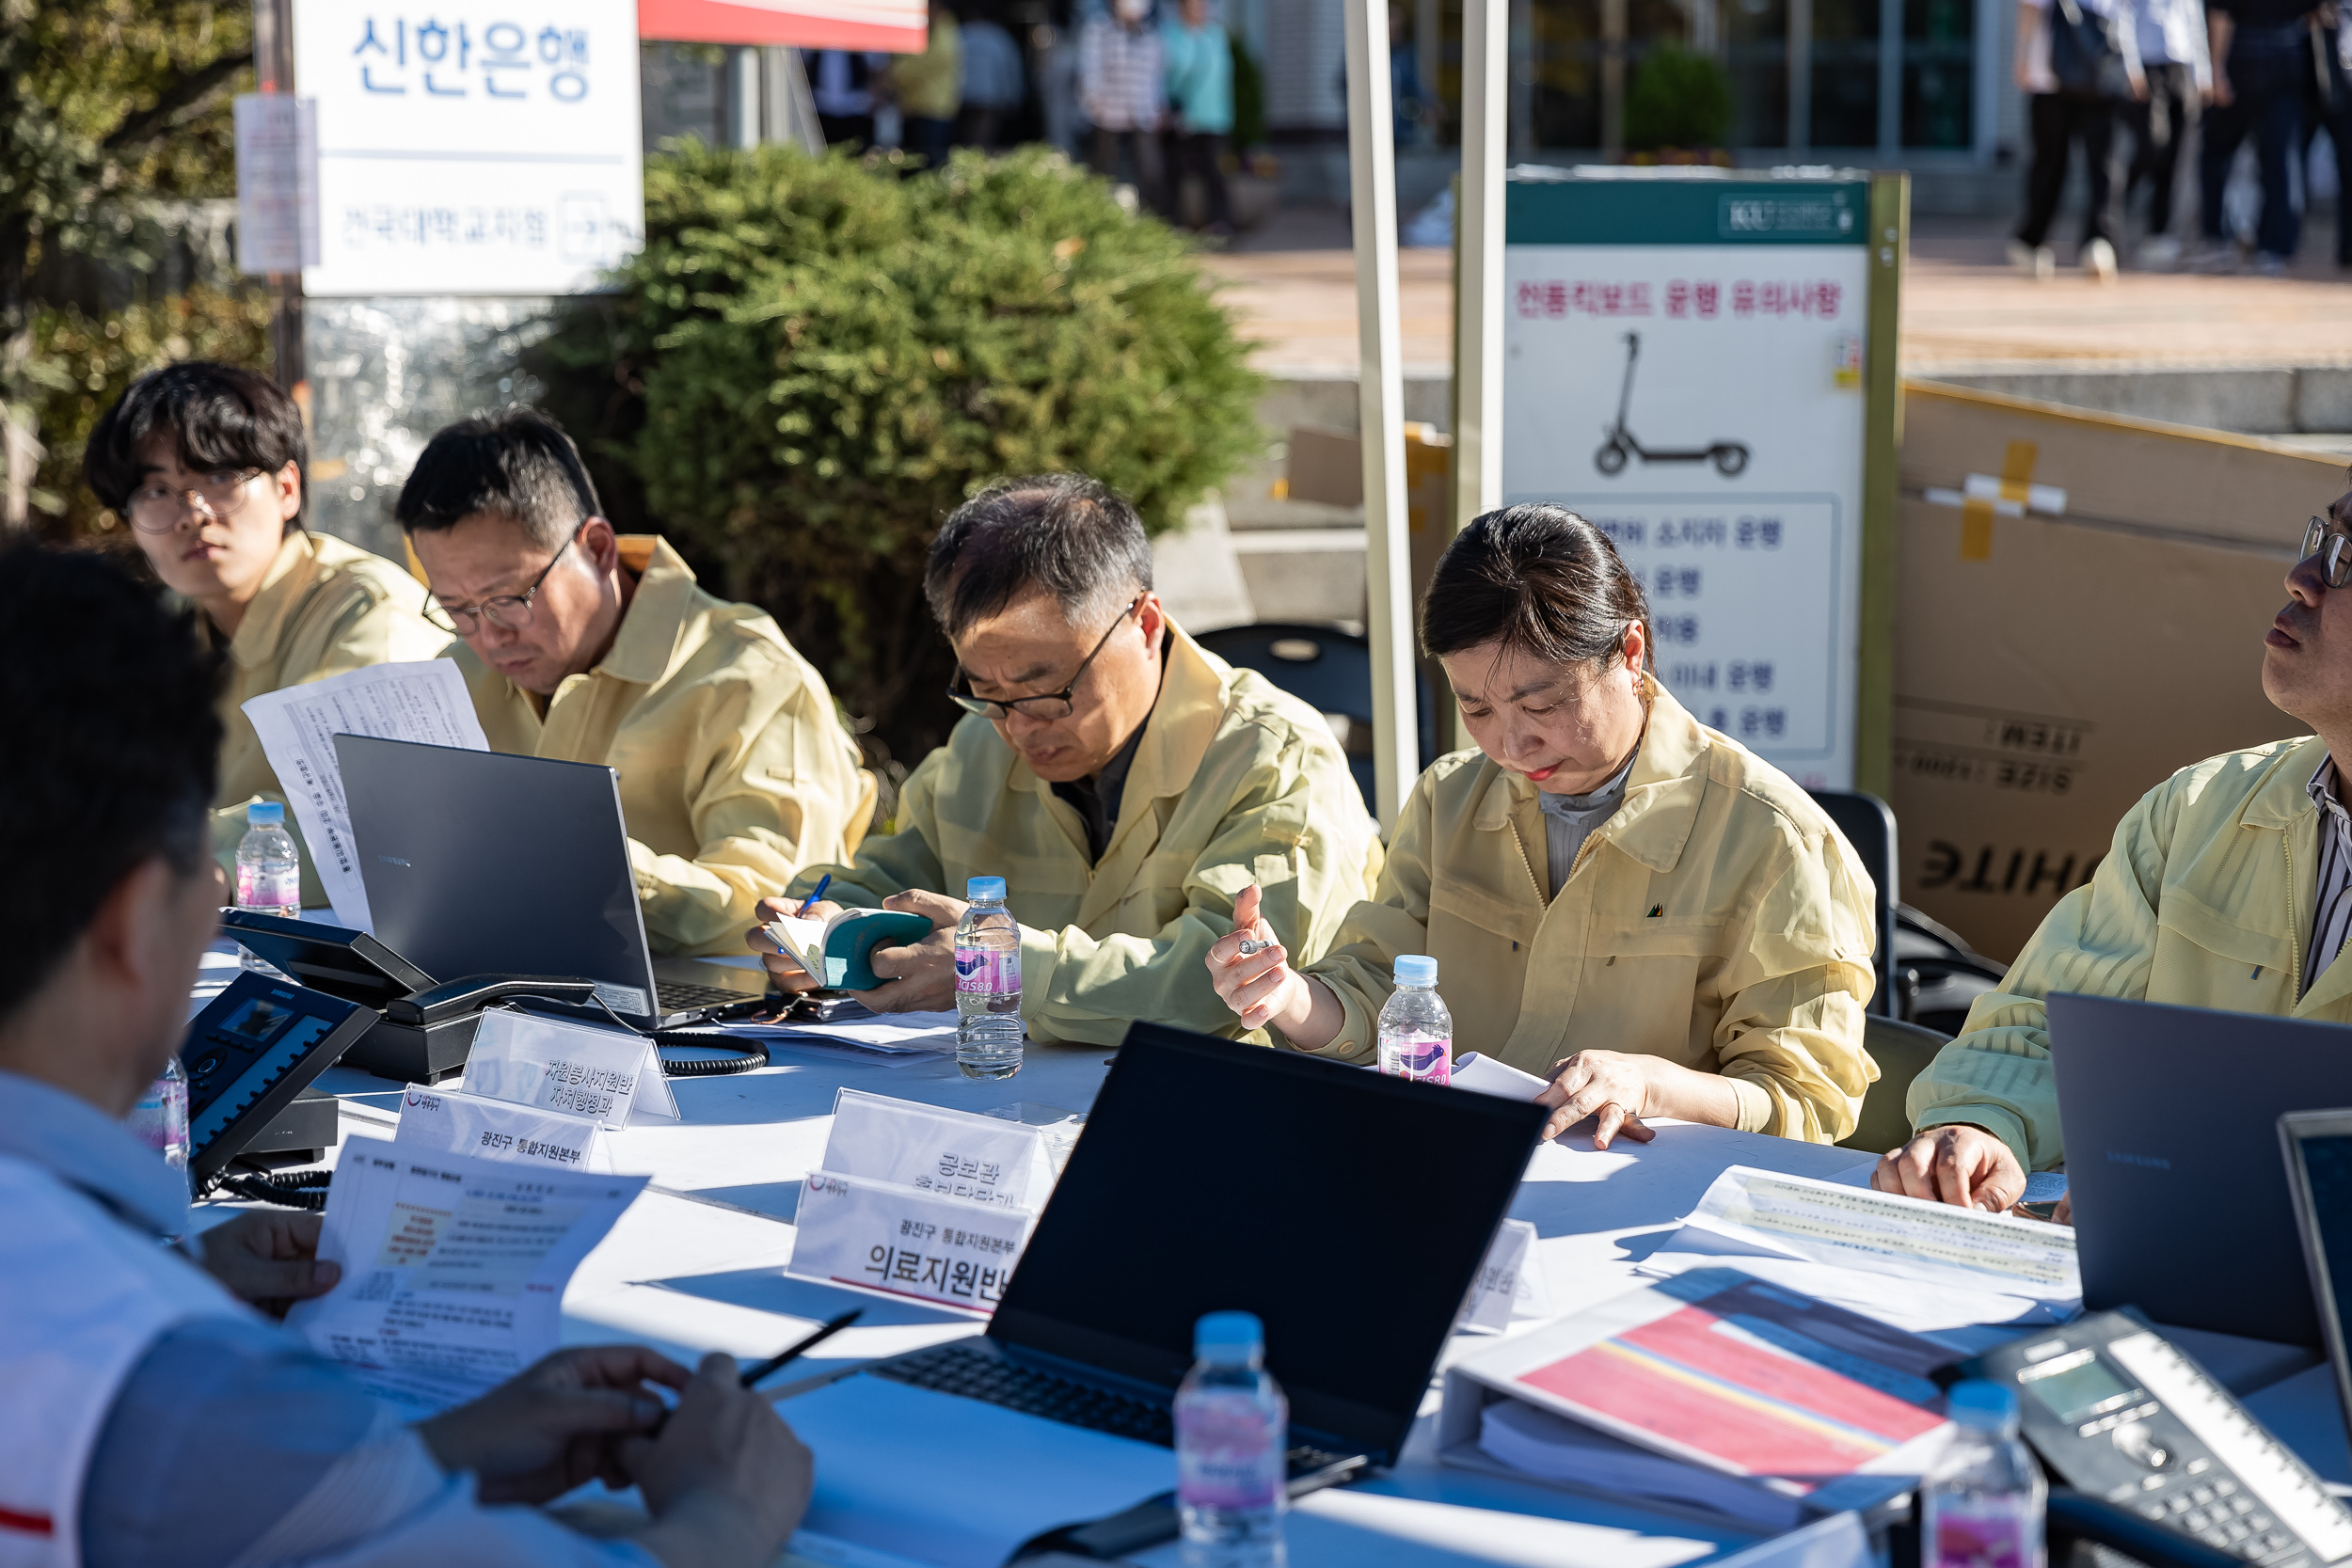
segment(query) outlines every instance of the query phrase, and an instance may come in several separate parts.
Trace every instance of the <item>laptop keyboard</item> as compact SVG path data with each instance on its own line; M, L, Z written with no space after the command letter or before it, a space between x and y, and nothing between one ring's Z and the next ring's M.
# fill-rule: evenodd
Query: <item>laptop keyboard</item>
M680 982L657 981L656 987L659 1005L664 1015L752 1000L748 993L724 988Z
M1170 1448L1175 1443L1169 1405L1120 1393L1021 1366L1006 1358L956 1342L870 1367L874 1374L918 1387L967 1398L1067 1424ZM1342 1461L1344 1456L1299 1444L1286 1453L1288 1472L1293 1478L1311 1474Z

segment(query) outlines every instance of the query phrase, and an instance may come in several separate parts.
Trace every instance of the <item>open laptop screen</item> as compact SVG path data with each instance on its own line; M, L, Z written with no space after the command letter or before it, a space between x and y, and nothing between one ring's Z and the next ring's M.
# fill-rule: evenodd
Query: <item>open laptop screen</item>
M1132 1027L993 1319L994 1338L1172 1388L1191 1363L1194 1322L1211 1309L1249 1309L1265 1323L1268 1364L1290 1396L1295 1429L1391 1460L1420 1403L1437 1355L1522 1177L1547 1113L1534 1104L1379 1076L1368 1070L1141 1022Z
M2291 1113L2278 1118L2289 1185L2294 1195L2312 1296L2348 1424L2352 1424L2352 1360L2348 1360L2345 1311L2352 1308L2352 1109Z

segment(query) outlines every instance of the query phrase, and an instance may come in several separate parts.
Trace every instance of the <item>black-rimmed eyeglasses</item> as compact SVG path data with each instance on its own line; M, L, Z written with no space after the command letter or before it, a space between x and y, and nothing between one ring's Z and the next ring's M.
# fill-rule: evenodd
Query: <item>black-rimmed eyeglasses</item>
M2300 558L2307 561L2315 554L2320 555L2323 578L2329 590L2342 589L2352 578L2352 537L2344 532L2331 531L2328 519L2313 515L2309 521Z
M1058 691L999 701L980 698L970 693L968 676L959 670L957 680L947 690L948 698L965 710L997 721L1007 718L1015 710L1035 721L1054 721L1069 716L1074 709L1073 695L1086 672L1107 644L1111 637L1141 605L1142 594L1130 603L1073 673L1067 686Z
M554 567L587 526L585 519L520 594L497 595L474 605L448 606L428 591L423 612L428 622L437 627L468 638L478 634L482 619L507 630L519 630L531 625L532 601Z

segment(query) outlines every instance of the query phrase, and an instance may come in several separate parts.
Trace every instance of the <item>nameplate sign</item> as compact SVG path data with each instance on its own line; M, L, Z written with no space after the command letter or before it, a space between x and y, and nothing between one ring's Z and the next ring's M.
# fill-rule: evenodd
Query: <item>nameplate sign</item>
M516 1104L464 1092L410 1085L404 1095L394 1143L420 1152L448 1153L570 1171L607 1170L611 1163L602 1146L600 1122L594 1117Z
M1057 1175L1049 1142L1041 1129L993 1117L942 1108L851 1089L837 1093L833 1124L819 1169L830 1173L903 1186L932 1195L1003 1208L1041 1209Z
M1534 1250L1537 1230L1531 1221L1504 1220L1475 1277L1456 1327L1500 1333L1515 1319L1551 1316L1548 1291Z
M1000 1301L1036 1218L1030 1210L977 1207L969 1200L819 1170L805 1178L795 1218L796 1241L787 1272L803 1277L860 1286L941 1305L992 1313Z
M605 1129L617 1130L632 1121L681 1119L651 1039L644 1035L496 1006L483 1013L465 1069L463 1085L469 1094L597 1120Z

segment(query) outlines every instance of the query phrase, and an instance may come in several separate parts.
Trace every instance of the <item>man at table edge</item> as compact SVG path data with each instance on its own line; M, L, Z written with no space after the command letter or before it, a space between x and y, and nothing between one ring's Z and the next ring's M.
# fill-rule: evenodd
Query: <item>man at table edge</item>
M758 898L780 894L803 865L838 859L855 847L871 816L875 791L823 679L761 609L723 601L698 586L693 571L660 535L619 535L606 517L574 443L549 417L521 406L445 426L428 443L405 484L395 511L428 579L427 613L463 640L452 649L492 751L613 767L628 832L628 852L650 947L656 955L733 951Z
M341 1271L317 1258L319 1217L262 1211L237 1216L193 1240L186 1178L122 1123L180 1045L199 959L216 931L224 880L206 846L221 723L209 702L210 670L190 627L110 562L24 545L0 552L0 722L43 744L0 750L0 1562L30 1568L262 1568L297 1562L326 1568L440 1560L645 1568L765 1568L794 1528L810 1494L809 1458L763 1399L740 1386L732 1357L712 1355L696 1374L641 1346L583 1346L561 1351L477 1401L412 1425L255 1309L331 1291ZM652 1521L628 1540L592 1541L529 1507L598 1478L642 1489ZM681 1390L667 1421L653 1385Z
M762 905L762 920L791 911L830 874L829 905L881 905L930 917L934 933L913 946L878 948L872 965L886 983L864 998L879 1012L955 1007L954 933L970 877L1003 876L1021 933L1022 1020L1036 1040L1116 1045L1134 1018L1232 1035L1239 1026L1213 990L1200 958L1232 926L1233 897L1254 882L1265 889L1264 916L1298 952L1320 954L1355 901L1369 895L1382 861L1379 841L1343 753L1320 713L1252 671L1231 667L1175 626L1153 591L1152 549L1134 506L1096 480L1065 473L1005 480L969 499L942 525L927 562L925 595L960 660L950 698L968 714L906 781L892 833L868 838L849 864L804 869L786 901ZM809 984L761 930L748 936L783 984Z
M2051 1169L2064 1161L2043 998L2057 990L2352 1024L2352 964L2336 961L2352 929L2352 820L2336 752L2352 755L2352 594L2341 592L2352 578L2352 494L2309 523L2300 558L2284 578L2288 599L2265 634L2261 680L2269 701L2314 733L2215 757L2184 768L2148 793L2123 818L2090 881L2059 899L1997 989L1976 999L1964 1027L1909 1089L1915 1138L1882 1158L1872 1179L1878 1189L1989 1210L2006 1210L2023 1197L2026 1171Z

